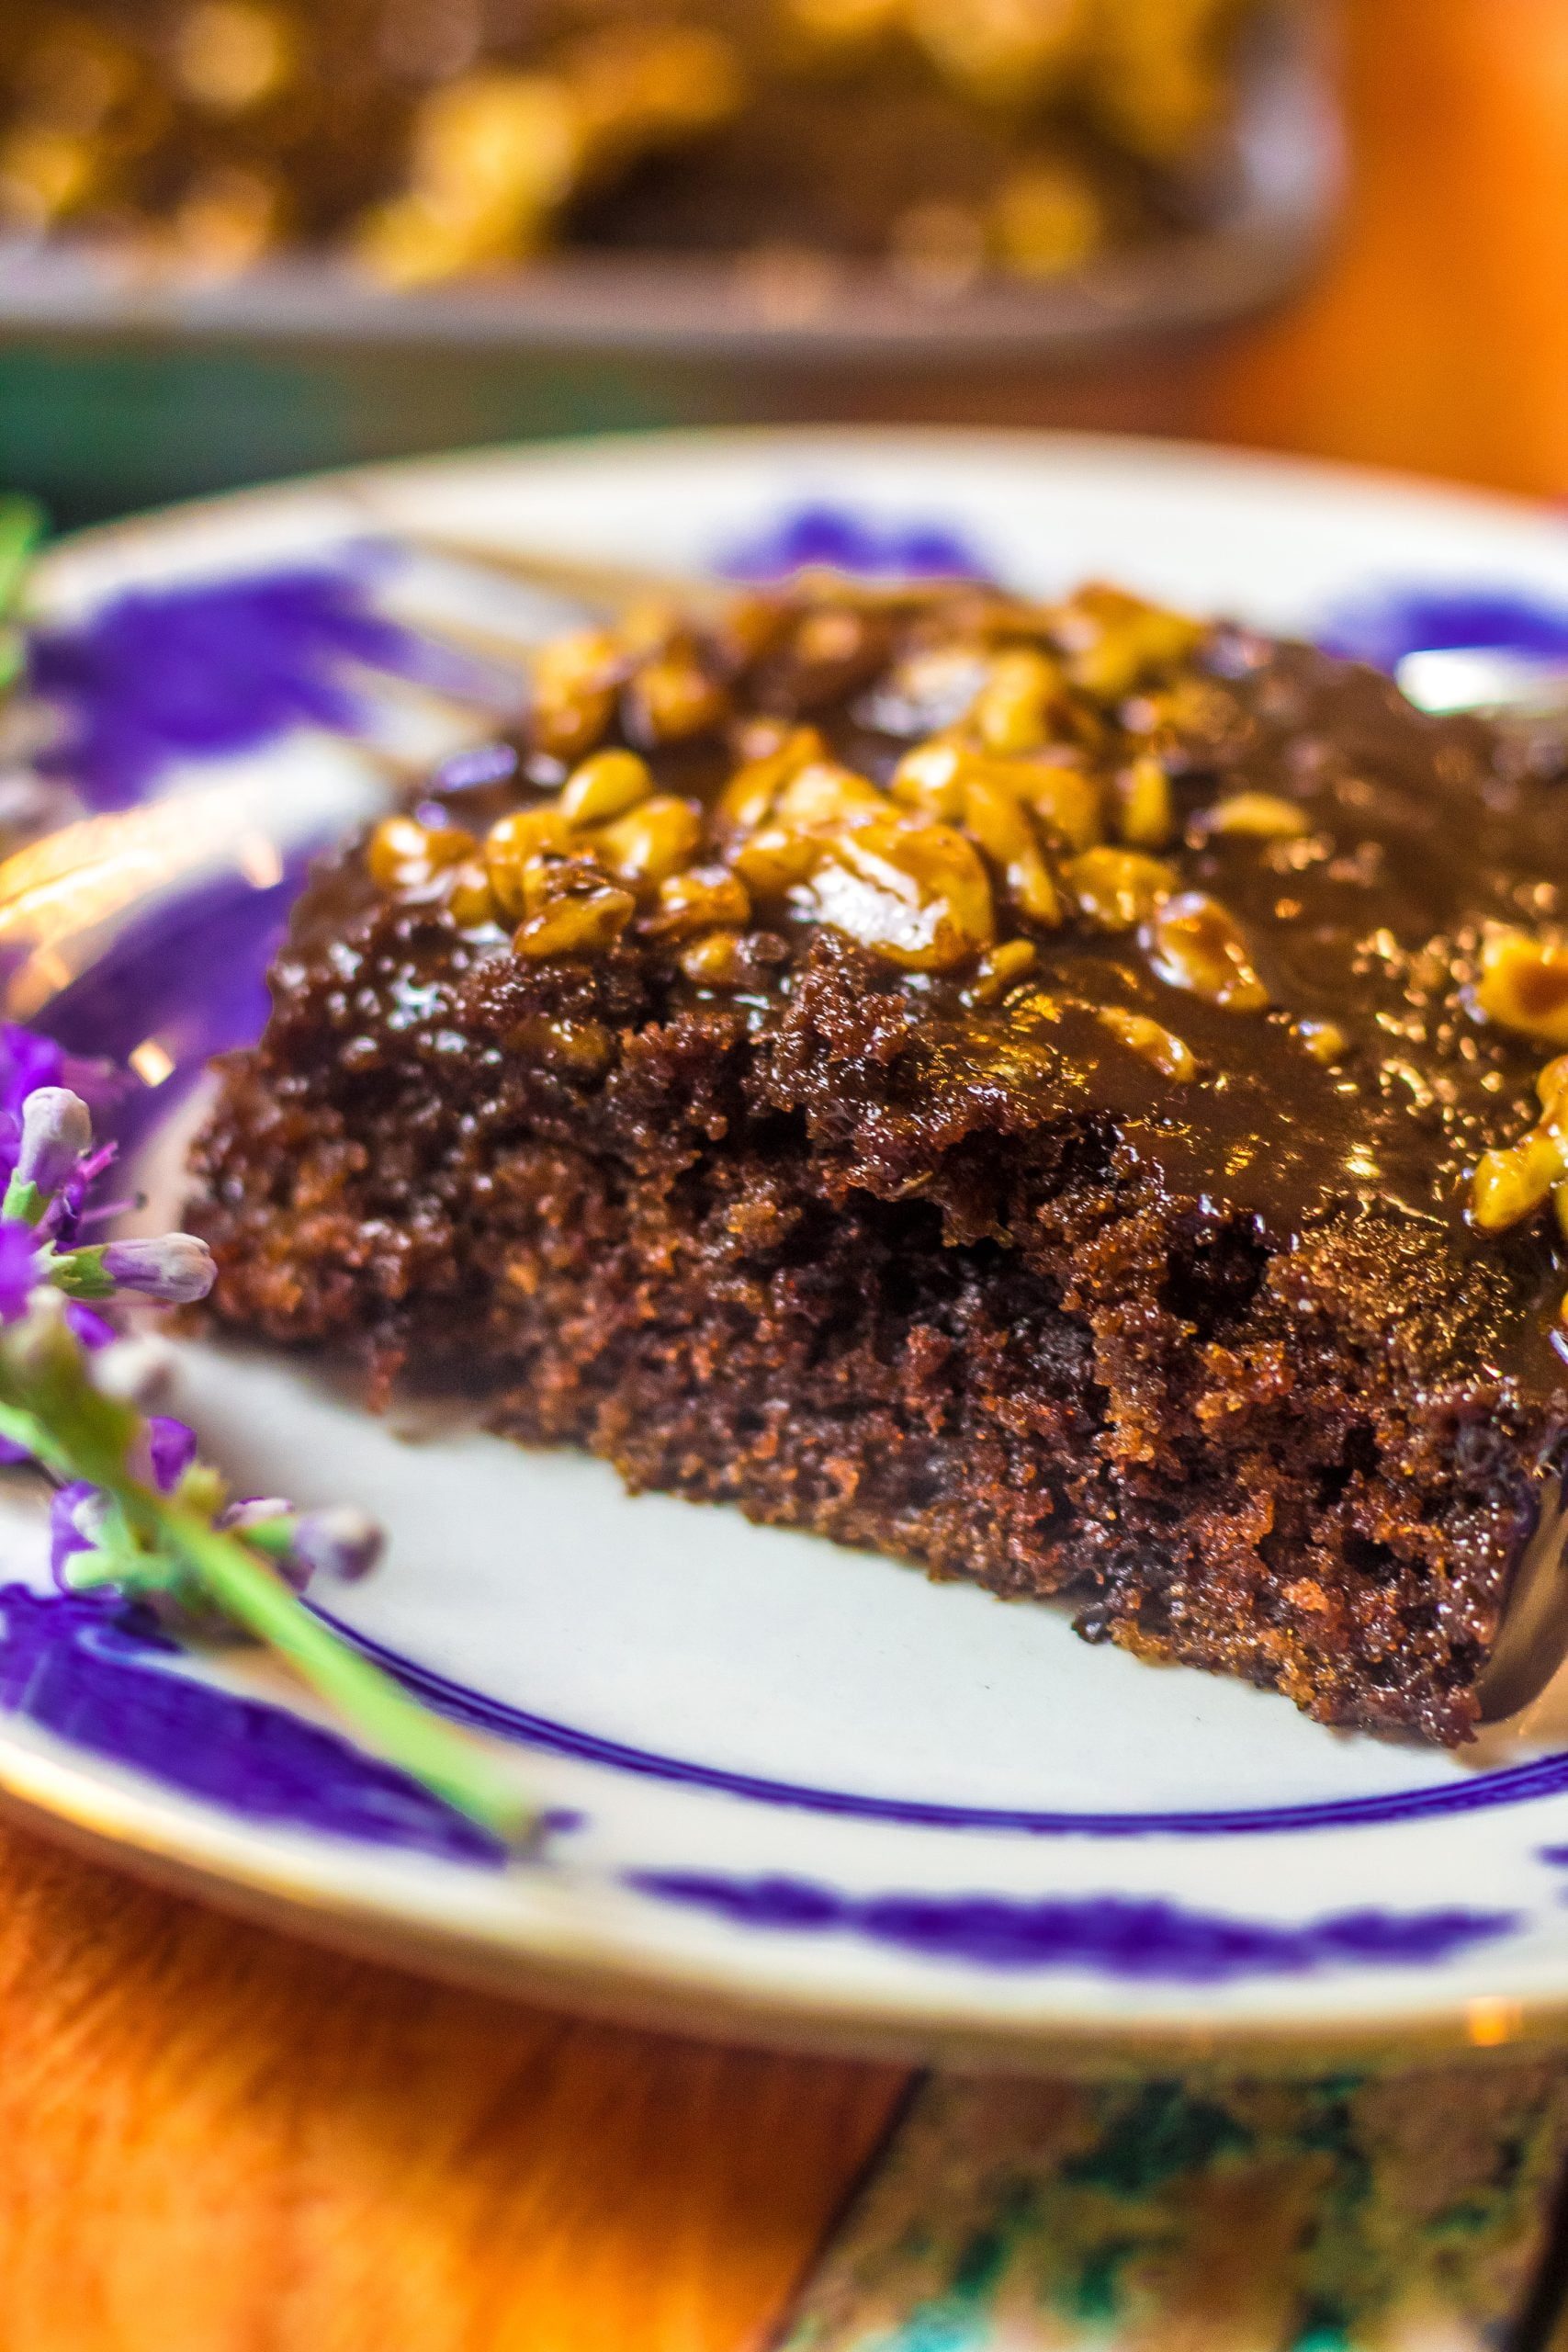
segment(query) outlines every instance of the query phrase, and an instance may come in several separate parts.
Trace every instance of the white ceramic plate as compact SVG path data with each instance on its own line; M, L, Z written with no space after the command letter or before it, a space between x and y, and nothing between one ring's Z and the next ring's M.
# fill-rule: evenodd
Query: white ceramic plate
M1277 1697L1080 1645L1062 1613L929 1583L912 1569L658 1497L629 1500L602 1464L468 1435L412 1442L319 1386L296 1363L197 1345L184 1353L185 1408L245 1488L372 1505L393 1536L383 1572L333 1605L366 1644L512 1752L557 1825L545 1864L504 1869L469 1851L434 1809L345 1750L262 1663L146 1649L82 1610L8 1593L0 1655L0 1780L14 1795L146 1867L367 1949L587 2005L716 2030L1021 2064L1060 2061L1065 2050L1263 2038L1321 2046L1393 2033L1498 2038L1568 2016L1568 1702L1556 1690L1469 1758L1323 1731ZM719 435L458 458L217 503L84 538L51 560L43 602L78 619L126 585L229 580L265 565L333 562L367 517L463 538L698 568L768 534L788 510L824 500L894 548L924 525L958 534L1003 575L1043 591L1098 573L1183 603L1307 633L1382 586L1517 595L1568 609L1568 531L1532 510L1368 476L1134 443L1019 437ZM367 805L376 786L358 752L315 731L286 734L214 774L186 762L148 779L154 797L218 782L255 797L248 846L221 852L265 896L288 845ZM207 1006L255 948L237 918L232 931L161 968L136 1066L150 1082L189 1056ZM37 1526L20 1497L5 1521L11 1576L38 1582ZM412 566L385 588L405 608L463 591ZM152 1182L167 1189L179 1124L165 1121ZM107 989L124 1049L137 983ZM78 1043L95 974L73 995Z

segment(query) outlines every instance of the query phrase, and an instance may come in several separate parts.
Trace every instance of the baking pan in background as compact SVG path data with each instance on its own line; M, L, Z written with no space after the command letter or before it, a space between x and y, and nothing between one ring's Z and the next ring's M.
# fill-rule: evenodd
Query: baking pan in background
M1206 367L1226 330L1284 297L1308 272L1333 221L1343 173L1338 114L1311 9L1284 5L1257 28L1242 68L1240 104L1224 151L1214 159L1207 224L1113 253L1048 281L983 281L941 299L874 267L803 254L770 262L567 254L516 273L400 293L382 291L342 260L298 254L207 282L150 273L125 258L61 242L0 246L0 476L44 499L61 526L276 475L435 448L585 432L746 422L948 422L1077 425L1180 434L1193 424Z

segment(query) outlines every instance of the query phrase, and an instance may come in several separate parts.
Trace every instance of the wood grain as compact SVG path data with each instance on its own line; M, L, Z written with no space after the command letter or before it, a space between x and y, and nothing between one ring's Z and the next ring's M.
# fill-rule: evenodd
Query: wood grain
M881 2129L901 2079L890 2071L729 2052L606 2029L450 1991L316 1951L159 1895L8 1829L0 1837L0 2338L8 2352L732 2352L755 2342L785 2299L851 2178Z
M897 2093L888 2071L722 2053L439 1991L228 1923L8 1832L0 1835L0 2341L9 2352L743 2352L774 2318ZM1568 492L1568 6L1563 0L1351 0L1342 34L1358 159L1352 208L1331 269L1299 308L1237 342L1212 372L1204 429L1219 436L1449 474L1542 493Z

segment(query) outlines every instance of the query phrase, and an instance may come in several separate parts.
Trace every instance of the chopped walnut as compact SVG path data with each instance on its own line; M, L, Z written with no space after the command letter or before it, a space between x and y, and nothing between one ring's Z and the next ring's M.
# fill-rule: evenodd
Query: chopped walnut
M1254 789L1233 794L1193 820L1192 831L1199 840L1213 835L1236 835L1261 840L1292 840L1306 836L1313 827L1302 808L1278 795Z
M667 877L659 885L657 910L648 918L646 927L652 936L682 940L721 927L743 927L751 918L751 900L742 878L721 865L694 866Z
M469 859L478 846L473 835L461 828L426 825L409 816L396 815L382 820L372 832L367 854L370 873L378 883L400 892L413 892L432 885L445 871Z
M596 823L618 817L648 798L655 789L652 775L645 760L628 751L608 750L589 758L570 775L558 797L560 814L574 825Z
M1480 973L1472 992L1476 1011L1503 1028L1554 1047L1568 1047L1568 940L1540 938L1527 932L1499 925L1489 928L1482 943Z
M531 960L598 955L615 944L636 912L636 900L630 892L602 883L579 892L548 899L524 921L513 936L513 948L519 956Z
M985 750L1000 754L1018 754L1039 750L1049 741L1052 709L1063 684L1060 664L1036 648L1006 650L997 656L969 713L969 720Z
M607 630L586 631L547 642L536 650L533 662L532 733L540 749L566 761L580 761L604 739L613 715L615 695L625 673L625 657L619 640Z
M1118 777L1116 785L1117 828L1122 842L1131 847L1153 852L1168 846L1175 829L1175 812L1169 779L1161 762L1151 754L1141 755Z
M678 959L684 975L696 985L724 989L745 984L744 934L735 929L717 929L705 933L682 948Z
M638 666L628 683L624 695L626 730L636 741L651 748L704 735L720 727L730 713L728 693L692 656L671 653Z
M1139 684L1174 666L1192 652L1203 634L1201 625L1117 589L1099 584L1085 588L1062 609L1056 634L1067 655L1067 673L1071 683L1092 698L1105 704L1117 705Z
M1200 1069L1197 1058L1183 1040L1149 1017L1118 1006L1097 1006L1097 1018L1114 1036L1163 1075L1180 1081L1195 1080Z
M510 814L492 826L484 843L483 857L490 883L502 910L514 920L527 910L527 876L543 859L568 855L574 845L574 830L556 808L544 808Z
M979 956L973 979L964 992L964 1001L973 1005L993 1004L1029 973L1039 956L1033 942L1020 938L1000 943Z
M990 885L974 846L954 828L891 814L856 825L835 837L810 877L811 910L817 917L909 971L944 971L966 962L992 943L995 926Z
M724 788L717 802L716 816L720 832L750 832L767 821L784 786L807 764L828 759L828 746L816 727L770 728L767 747L760 748L760 730L750 731L749 755Z
M667 795L653 797L597 830L592 837L595 854L620 879L629 882L660 882L691 863L702 841L702 818L688 802Z
M887 798L875 786L848 768L827 759L810 763L789 778L780 789L773 812L777 822L788 829L810 831L834 831L864 816L878 816L887 810Z
M889 790L897 800L942 821L953 822L962 816L964 796L964 778L974 761L957 736L936 736L905 754L895 772Z
M495 898L484 863L478 858L467 860L453 870L446 903L455 921L463 928L475 928L494 922L497 911Z
M1050 873L1026 805L1008 788L983 775L975 775L964 784L963 827L998 873L1010 900L1030 920L1053 929L1064 919L1062 898Z
M1135 930L1179 888L1179 877L1173 865L1134 851L1096 846L1069 860L1062 873L1083 915L1098 928L1114 932Z
M1169 899L1151 915L1145 927L1145 940L1154 971L1168 982L1230 1011L1261 1011L1270 1002L1266 986L1253 967L1247 944L1226 910L1204 893L1188 892Z
M1484 1231L1500 1231L1533 1215L1568 1179L1568 1057L1566 1054L1547 1066L1536 1081L1542 1116L1515 1145L1484 1152L1472 1180L1471 1211L1474 1223Z

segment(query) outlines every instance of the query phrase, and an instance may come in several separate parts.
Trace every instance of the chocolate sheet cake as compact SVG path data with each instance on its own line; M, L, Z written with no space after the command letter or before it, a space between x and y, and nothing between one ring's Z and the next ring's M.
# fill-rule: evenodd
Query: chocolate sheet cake
M1474 1728L1520 1563L1551 1548L1568 1424L1562 1216L1568 1195L1564 782L1535 773L1477 721L1424 718L1376 673L1228 626L1204 627L1103 587L1044 606L974 585L873 594L825 578L696 620L655 613L545 650L524 737L458 763L315 876L272 975L273 1017L259 1046L231 1059L196 1165L221 1318L271 1340L358 1351L378 1397L400 1383L462 1394L500 1431L604 1454L626 1479L884 1550L1011 1596L1066 1595L1084 1636L1277 1685L1317 1718L1463 1741Z
M1228 127L1237 112L1247 37L1266 17L1254 0L1099 0L1092 10L1042 0L493 0L484 7L423 0L0 0L0 235L70 237L163 267L226 275L286 251L333 251L384 286L407 287L528 265L547 251L753 256L766 278L807 252L879 261L938 301L989 270L1030 280L1065 273L1108 249L1203 227L1232 198Z

